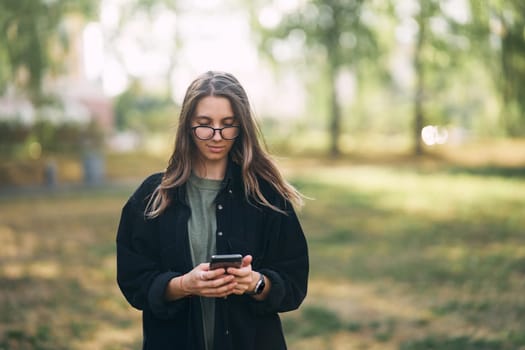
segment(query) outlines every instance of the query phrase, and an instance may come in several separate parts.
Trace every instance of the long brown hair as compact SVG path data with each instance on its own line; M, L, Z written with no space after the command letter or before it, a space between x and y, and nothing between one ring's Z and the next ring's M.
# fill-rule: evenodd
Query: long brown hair
M200 76L191 83L186 92L180 113L174 149L161 182L152 195L146 209L146 217L153 218L159 216L167 207L170 203L170 190L186 183L191 173L196 149L191 132L191 120L194 115L197 104L203 98L209 96L225 97L229 100L236 118L240 123L241 131L234 143L230 152L231 159L241 166L245 193L247 197L252 198L258 203L280 212L285 212L269 202L262 194L258 180L259 177L270 183L279 194L296 206L301 206L303 202L302 195L291 185L285 180L274 162L261 145L262 134L255 120L245 91L237 79L231 73L208 71Z

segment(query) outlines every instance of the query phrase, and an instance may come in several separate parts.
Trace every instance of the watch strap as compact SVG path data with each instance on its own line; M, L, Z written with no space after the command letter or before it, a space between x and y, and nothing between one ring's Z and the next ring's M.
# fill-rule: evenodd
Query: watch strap
M259 272L259 278L253 291L247 292L246 293L246 294L251 295L258 295L262 293L265 287L265 281L264 276L263 274Z

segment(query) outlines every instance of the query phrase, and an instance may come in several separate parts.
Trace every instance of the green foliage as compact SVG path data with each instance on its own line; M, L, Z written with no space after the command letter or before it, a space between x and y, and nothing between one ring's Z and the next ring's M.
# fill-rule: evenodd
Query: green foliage
M409 129L412 141L422 150L420 131L426 124L445 125L469 130L474 135L522 135L525 99L523 86L525 61L524 10L522 1L469 1L465 9L449 7L453 4L435 0L415 2L413 9L408 9L405 2L314 1L304 1L295 9L280 9L280 21L272 26L265 27L255 20L254 27L259 33L261 52L267 56L282 67L291 62L298 71L311 95L308 101L308 124L322 124L334 146L338 146L338 134L376 131L408 135ZM338 99L334 81L342 69L349 67L357 78L357 101L348 102ZM392 61L400 54L409 59L408 53L414 53L412 65L415 76L405 74L405 82L401 82ZM275 2L261 2L255 12L264 15L267 9L279 9ZM326 120L330 123L327 129Z
M129 89L117 97L115 107L116 127L121 130L133 130L141 132L153 132L166 131L167 128L172 128L176 123L178 113L178 109L170 98L163 96L157 96L146 92L142 90L139 84L136 81Z
M11 145L21 144L25 142L28 138L31 133L31 127L19 120L9 120L0 122L0 147L4 150Z
M508 136L525 135L525 95L524 91L525 61L525 7L523 2L518 0L501 1L497 0L482 2L470 0L473 21L466 27L473 39L472 46L491 74L497 95L500 99L500 116L503 128Z
M58 152L67 153L78 153L82 152L88 148L93 148L97 149L103 147L104 139L104 134L98 125L94 122L86 124L74 122L54 123L48 120L39 120L31 125L22 122L16 119L11 120L0 120L0 150L4 155L16 158L25 158L29 155L30 157L39 158L42 153L54 153ZM37 145L38 149L37 154L31 154L31 149L32 145Z
M19 1L0 1L0 92L4 91L8 81L16 83L19 88L28 92L34 102L38 103L41 98L41 89L42 81L47 70L53 65L59 64L63 57L54 60L51 52L58 46L65 52L69 49L68 41L60 27L66 15L73 13L80 13L88 17L93 15L93 10L97 8L98 1L59 0L55 1L31 0L21 0Z
M275 62L283 60L275 55L279 47L288 44L299 52L294 53L299 60L305 72L309 73L313 76L316 83L320 80L326 79L327 83L325 92L327 101L330 139L330 153L336 157L340 152L339 138L341 133L341 102L338 100L336 82L340 72L345 67L351 67L356 68L360 61L377 54L377 47L374 33L370 24L363 20L364 5L365 1L360 0L349 2L338 0L318 1L312 0L304 2L298 9L286 13L275 28L266 28L258 26L262 39L260 43L261 50ZM314 74L308 69L312 63L317 67Z
M329 1L308 1L300 8L286 15L275 29L265 30L263 49L269 53L274 52L272 47L275 43L275 38L303 41L307 61L321 59L320 64L328 64L328 69L337 69L342 66L353 64L376 53L375 38L373 33L368 24L362 20L364 1L355 1L351 2L336 0Z

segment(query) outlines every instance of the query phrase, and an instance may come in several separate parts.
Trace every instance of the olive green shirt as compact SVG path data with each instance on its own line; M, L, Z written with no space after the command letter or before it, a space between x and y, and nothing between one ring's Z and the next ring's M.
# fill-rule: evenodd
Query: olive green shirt
M221 180L213 180L201 178L192 173L187 184L187 197L189 205L191 209L191 214L188 225L189 238L193 263L196 266L201 263L209 262L216 249L215 233L216 229L216 217L214 201L221 187ZM215 312L215 298L210 298L200 297L201 302L206 349L211 350L213 347L213 343Z

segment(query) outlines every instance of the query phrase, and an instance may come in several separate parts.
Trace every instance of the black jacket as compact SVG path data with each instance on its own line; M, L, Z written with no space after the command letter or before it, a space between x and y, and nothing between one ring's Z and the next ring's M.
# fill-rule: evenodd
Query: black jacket
M215 334L215 350L248 350L255 349L274 350L287 349L278 313L297 309L306 296L309 267L307 245L302 229L292 206L279 195L268 183L260 180L261 189L266 198L273 204L287 211L286 215L246 200L239 167L230 161L222 188L216 199L216 212L217 222L216 245L217 253L232 253L249 254L253 255L252 268L266 275L271 281L272 286L267 298L260 302L247 295L234 295L216 300ZM171 205L156 219L145 219L144 210L149 197L162 179L161 173L148 177L130 198L123 208L117 235L117 278L119 286L130 304L143 312L143 349L163 349L204 350L201 312L198 298L189 297L169 302L164 299L165 288L171 279L193 269L190 251L187 224L190 214L190 209L185 202L185 185L173 190Z

